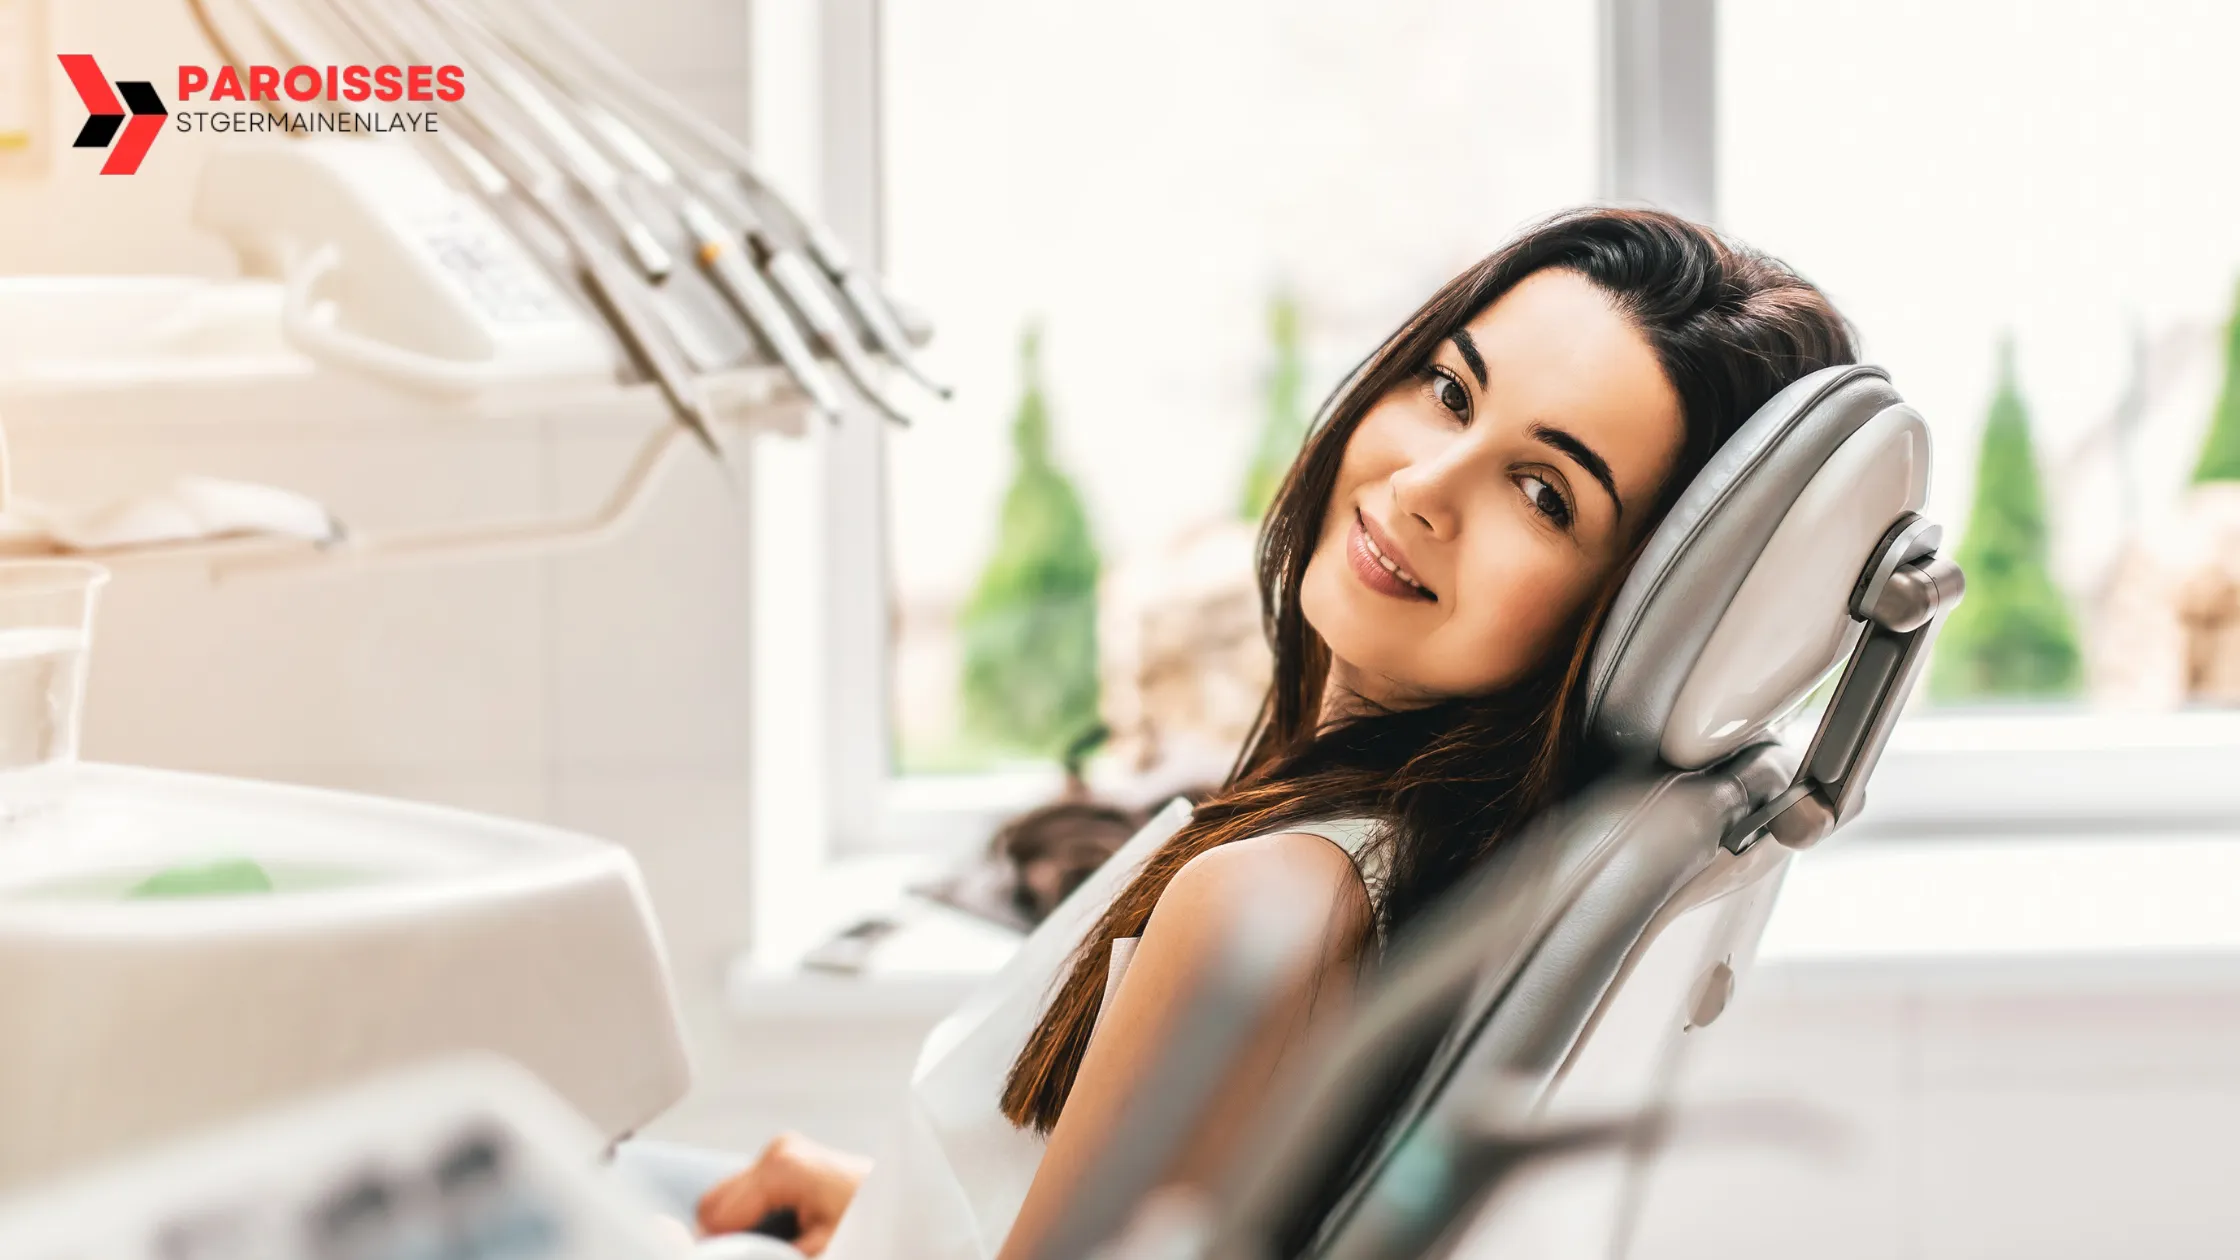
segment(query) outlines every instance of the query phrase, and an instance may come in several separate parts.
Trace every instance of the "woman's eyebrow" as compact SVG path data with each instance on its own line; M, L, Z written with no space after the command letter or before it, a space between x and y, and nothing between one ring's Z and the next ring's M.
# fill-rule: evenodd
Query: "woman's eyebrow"
M1564 453L1603 486L1613 503L1615 518L1622 520L1623 504L1619 498L1609 466L1594 450L1569 432L1536 422L1528 431L1530 436Z
M1486 363L1467 329L1458 329L1451 335L1451 340L1472 372L1481 388L1487 386L1488 378Z

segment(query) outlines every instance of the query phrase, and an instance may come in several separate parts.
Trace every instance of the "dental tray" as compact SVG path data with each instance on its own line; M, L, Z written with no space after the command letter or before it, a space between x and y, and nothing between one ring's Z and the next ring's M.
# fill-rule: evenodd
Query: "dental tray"
M93 764L78 766L67 806L0 839L0 1187L394 1066L453 1052L495 1052L526 1066L612 1138L643 1124L683 1095L688 1071L657 928L633 859L616 845L547 827L407 802L274 784ZM132 896L152 876L185 868L245 862L262 869L271 890L227 895Z

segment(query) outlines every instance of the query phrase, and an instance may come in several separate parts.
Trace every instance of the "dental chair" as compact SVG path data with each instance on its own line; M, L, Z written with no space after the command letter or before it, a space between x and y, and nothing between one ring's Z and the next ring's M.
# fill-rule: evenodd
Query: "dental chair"
M1619 1149L1480 1213L1485 1190L1515 1163L1518 1134L1554 1131L1587 1117L1653 1117L1670 1102L1680 1063L1727 1008L1749 967L1790 858L1854 817L1880 752L1963 585L1957 567L1935 553L1941 530L1921 516L1931 464L1927 427L1874 366L1838 366L1799 380L1759 409L1684 492L1621 589L1592 654L1583 720L1608 773L1527 829L1393 949L1352 1023L1269 1121L1187 1253L1228 1257L1366 1258L1453 1254L1554 1258L1622 1256L1637 1182L1654 1151L1654 1123L1626 1130ZM1778 731L1840 664L1843 671L1800 758Z

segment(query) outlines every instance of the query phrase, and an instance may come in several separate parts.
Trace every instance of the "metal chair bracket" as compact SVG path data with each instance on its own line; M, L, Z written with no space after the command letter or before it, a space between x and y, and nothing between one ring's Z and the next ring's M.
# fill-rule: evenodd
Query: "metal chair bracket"
M1865 624L1792 784L1731 828L1721 843L1732 852L1743 852L1762 831L1791 849L1809 848L1855 815L1863 802L1865 785L1924 666L1941 624L1963 597L1965 582L1959 566L1935 552L1943 531L1934 523L1909 511L1886 532L1854 586L1849 612Z

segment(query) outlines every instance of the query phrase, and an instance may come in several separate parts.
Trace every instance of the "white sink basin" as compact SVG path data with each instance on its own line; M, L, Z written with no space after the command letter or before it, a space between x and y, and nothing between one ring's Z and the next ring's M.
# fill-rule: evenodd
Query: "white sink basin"
M528 1067L611 1136L631 1131L681 1097L689 1078L664 958L635 862L616 845L546 827L379 798L133 768L82 765L66 824L0 838L0 1187L394 1065L459 1051L495 1051ZM126 892L161 869L246 858L271 873L272 892L149 900Z

